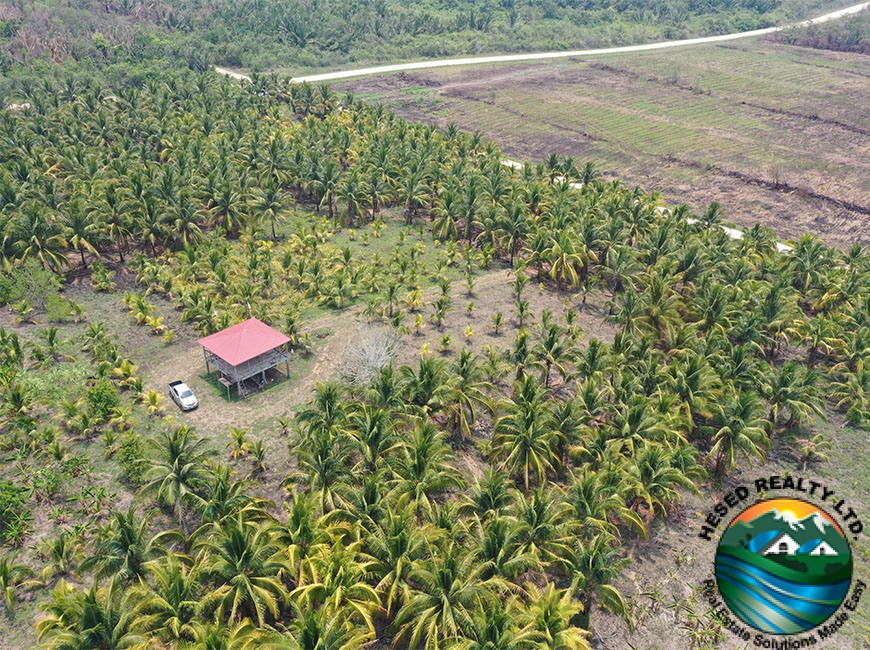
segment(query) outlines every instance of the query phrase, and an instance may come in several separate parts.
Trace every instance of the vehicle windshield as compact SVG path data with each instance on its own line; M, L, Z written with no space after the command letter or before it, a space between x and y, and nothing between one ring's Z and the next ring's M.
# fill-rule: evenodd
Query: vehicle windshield
M193 394L189 389L185 389L181 391L179 395L181 399L186 398L192 396Z

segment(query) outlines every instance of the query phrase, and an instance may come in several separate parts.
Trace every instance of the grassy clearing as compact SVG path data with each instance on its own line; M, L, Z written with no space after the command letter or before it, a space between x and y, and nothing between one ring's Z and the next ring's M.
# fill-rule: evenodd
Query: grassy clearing
M748 227L762 220L786 239L808 231L822 235L828 242L845 248L856 240L870 240L866 215L843 206L843 202L870 207L870 183L866 155L866 134L870 129L870 113L857 109L870 103L865 57L793 47L768 41L743 41L739 44L598 57L572 61L432 71L411 76L341 82L338 87L387 104L401 114L445 125L449 121L495 141L512 157L541 160L553 152L595 162L607 177L657 190L671 203L685 202L699 212L715 199L723 204L730 219ZM423 84L437 84L437 107L428 109L405 94L434 88Z

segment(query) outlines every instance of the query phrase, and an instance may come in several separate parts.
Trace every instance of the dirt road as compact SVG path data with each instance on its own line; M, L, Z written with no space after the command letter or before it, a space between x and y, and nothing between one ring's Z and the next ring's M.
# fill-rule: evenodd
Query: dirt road
M444 59L379 66L350 70L337 71L294 78L293 82L323 82L365 76L444 67L478 65L508 62L534 61L598 55L640 52L704 44L718 43L770 34L787 28L819 24L857 13L870 7L870 2L865 2L792 25L714 36L629 46L595 49L462 58L456 59ZM242 80L251 80L247 76L227 69L215 67L217 72Z

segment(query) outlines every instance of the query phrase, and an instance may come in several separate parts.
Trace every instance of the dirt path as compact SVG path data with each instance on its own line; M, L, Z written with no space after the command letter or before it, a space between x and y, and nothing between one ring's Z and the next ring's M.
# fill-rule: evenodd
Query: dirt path
M457 66L479 65L497 63L534 61L587 56L641 52L695 45L719 43L771 34L785 29L823 23L860 12L869 7L870 2L865 2L792 25L714 36L629 46L557 52L550 52L434 60L388 65L302 76L291 80L298 83L307 82L314 83L358 77L407 71ZM241 80L250 80L248 76L223 68L215 67L216 72Z

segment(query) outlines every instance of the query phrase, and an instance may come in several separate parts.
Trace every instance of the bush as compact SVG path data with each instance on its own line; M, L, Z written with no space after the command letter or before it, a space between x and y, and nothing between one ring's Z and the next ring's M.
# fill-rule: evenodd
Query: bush
M44 307L46 315L46 319L50 322L63 322L76 319L83 311L81 306L73 301L58 295L52 295L46 299Z
M120 404L121 398L117 387L109 380L104 378L99 380L92 386L88 390L86 396L89 408L89 414L103 422L107 421L115 408Z
M61 286L61 281L60 277L44 268L41 264L31 258L17 265L11 273L0 272L0 304L8 304L21 301L25 301L35 309L44 310L51 298L59 298L58 293Z
M2 481L0 485L0 543L20 544L24 537L29 531L29 523L32 518L32 514L26 505L28 489L16 485L10 481Z
M124 480L135 486L141 485L145 469L145 465L141 462L145 454L144 446L140 437L135 432L131 432L124 435L119 445L118 450L114 457L122 469L122 473Z

